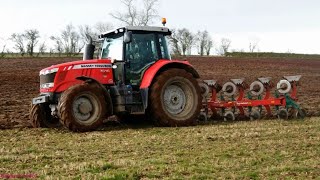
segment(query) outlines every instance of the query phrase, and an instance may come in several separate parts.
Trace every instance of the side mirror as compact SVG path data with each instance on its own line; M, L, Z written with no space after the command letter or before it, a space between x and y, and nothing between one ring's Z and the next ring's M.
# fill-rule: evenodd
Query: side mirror
M124 41L123 39L124 43L130 43L132 40L132 31L128 31L124 33Z

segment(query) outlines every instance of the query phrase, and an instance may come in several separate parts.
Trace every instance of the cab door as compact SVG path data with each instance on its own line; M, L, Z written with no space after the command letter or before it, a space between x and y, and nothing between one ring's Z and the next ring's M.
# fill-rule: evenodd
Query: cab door
M130 84L134 87L138 87L140 85L142 76L144 71L150 66L158 60L159 60L159 55L157 43L158 43L157 36L155 33L149 33L143 32L145 33L133 33L132 36L132 40L131 42L126 44L125 47L126 74L126 84Z

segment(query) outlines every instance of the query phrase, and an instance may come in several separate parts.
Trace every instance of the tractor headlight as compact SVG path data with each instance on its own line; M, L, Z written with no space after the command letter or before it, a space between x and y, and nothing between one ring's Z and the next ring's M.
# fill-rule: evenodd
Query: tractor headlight
M44 83L46 84L41 84L40 87L40 89L48 89L54 87L54 83Z
M53 69L49 69L41 71L40 70L40 75L45 75L57 72L59 69L60 68L51 68Z

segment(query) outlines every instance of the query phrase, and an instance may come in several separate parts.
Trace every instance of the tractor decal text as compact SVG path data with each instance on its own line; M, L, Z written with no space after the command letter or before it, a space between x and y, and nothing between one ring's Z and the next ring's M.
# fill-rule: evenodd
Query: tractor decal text
M74 69L81 69L96 68L112 68L111 64L83 64L79 65L75 65L73 68Z

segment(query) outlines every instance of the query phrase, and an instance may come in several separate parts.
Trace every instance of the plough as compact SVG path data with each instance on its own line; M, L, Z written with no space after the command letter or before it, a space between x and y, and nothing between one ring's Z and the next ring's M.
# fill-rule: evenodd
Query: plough
M253 120L260 119L263 115L268 118L278 117L282 119L295 118L303 119L306 115L305 109L304 111L297 102L297 88L301 75L295 76L284 76L283 79L278 82L275 87L270 77L263 77L259 78L248 86L244 79L231 79L222 86L214 80L205 80L199 84L202 90L203 102L203 108L200 115L200 119L207 121L208 119L230 121L248 119ZM274 91L272 89L276 87Z

